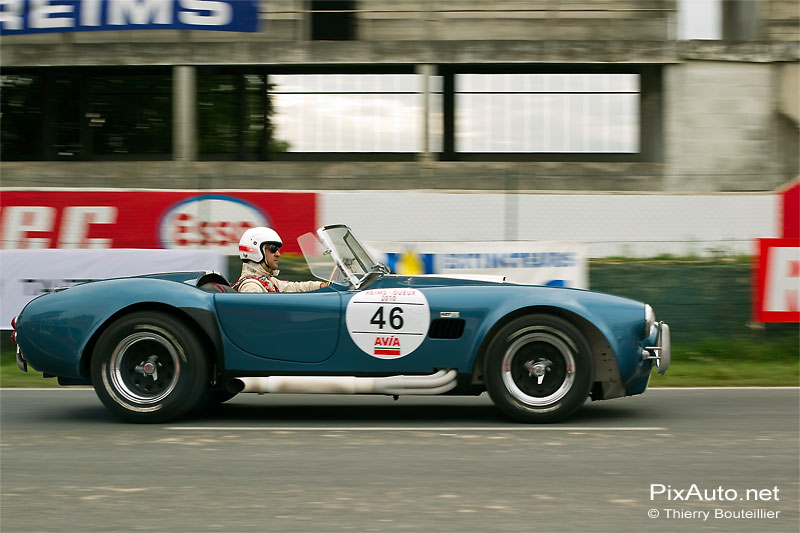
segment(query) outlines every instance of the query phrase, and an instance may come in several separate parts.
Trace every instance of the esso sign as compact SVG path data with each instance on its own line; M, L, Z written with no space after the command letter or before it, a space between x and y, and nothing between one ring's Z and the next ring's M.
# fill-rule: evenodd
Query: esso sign
M97 248L169 249L218 251L226 255L237 255L239 238L248 228L262 226L277 228L284 241L284 251L293 253L301 251L296 243L297 237L316 229L317 194L301 192L252 191L131 190L113 189L37 190L4 190L0 204L0 249Z
M271 226L268 216L255 206L237 198L221 195L206 195L192 198L172 206L162 217L159 224L159 235L161 247L171 249L218 249L229 253L235 247L244 231L252 227Z

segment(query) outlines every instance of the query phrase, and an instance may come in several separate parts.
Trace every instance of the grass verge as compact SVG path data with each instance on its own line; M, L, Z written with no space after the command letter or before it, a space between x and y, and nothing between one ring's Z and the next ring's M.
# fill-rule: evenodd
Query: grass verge
M790 334L768 339L752 338L706 339L691 347L673 346L671 365L665 376L654 376L649 386L672 386L679 387L702 386L800 386L800 348L797 334Z

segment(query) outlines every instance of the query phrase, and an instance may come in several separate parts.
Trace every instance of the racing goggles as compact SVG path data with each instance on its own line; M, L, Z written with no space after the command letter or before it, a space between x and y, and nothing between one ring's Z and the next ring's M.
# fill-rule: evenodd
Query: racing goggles
M282 244L280 243L268 243L265 247L265 249L274 254L275 253L281 248Z

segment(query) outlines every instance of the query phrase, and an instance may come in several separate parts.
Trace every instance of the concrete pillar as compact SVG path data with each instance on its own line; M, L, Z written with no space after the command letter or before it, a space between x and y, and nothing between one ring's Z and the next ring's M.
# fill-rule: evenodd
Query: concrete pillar
M193 161L197 159L197 120L196 71L194 66L173 66L173 75L173 160L180 161Z
M422 107L421 142L418 159L421 161L430 161L435 159L431 150L430 121L430 116L431 112L430 107L431 78L435 73L434 65L426 64L416 66L416 72L422 79L422 97L423 103Z

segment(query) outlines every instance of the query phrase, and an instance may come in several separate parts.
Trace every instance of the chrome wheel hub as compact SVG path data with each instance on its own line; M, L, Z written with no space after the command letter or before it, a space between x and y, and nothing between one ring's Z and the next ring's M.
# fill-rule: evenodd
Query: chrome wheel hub
M157 369L158 361L158 356L152 354L145 363L143 360L140 364L136 366L134 370L140 373L145 376L150 376L154 381L158 381L158 367Z
M537 384L541 385L544 379L545 375L549 370L552 365L552 361L545 359L535 362L530 360L523 364L525 369L529 371L529 377L537 377Z
M109 377L116 391L128 401L140 404L154 404L160 402L172 392L177 384L180 370L179 358L174 346L168 339L157 333L151 332L138 332L128 336L118 344L110 359Z
M575 361L572 348L557 332L544 329L520 336L509 345L502 361L502 377L505 387L513 397L524 404L535 407L547 406L562 399L571 389L575 380Z

